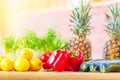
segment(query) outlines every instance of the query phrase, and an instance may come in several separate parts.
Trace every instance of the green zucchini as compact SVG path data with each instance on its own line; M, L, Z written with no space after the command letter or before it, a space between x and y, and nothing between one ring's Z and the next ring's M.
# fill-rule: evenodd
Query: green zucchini
M90 68L89 66L91 72L95 72L100 70L99 66L100 66L101 63L105 63L107 61L103 59L98 59L100 60L93 60L92 64L90 64ZM91 65L92 65L92 66L91 67Z
M120 63L113 63L115 64L110 64L107 70L109 72L119 72L120 70Z
M104 73L107 72L120 72L120 59L116 59L114 60L108 60L105 62L100 64L99 69L100 67L100 72Z
M92 61L86 61L88 62L83 62L80 66L80 70L84 72L88 72L89 70L89 63Z
M93 60L85 62L83 62L80 66L80 70L84 72L89 72L90 71L94 72L97 67L97 62L99 62L104 59L96 59L98 60Z
M105 64L103 63L99 65L99 72L103 72L101 73L109 72L107 70L108 66Z
M90 64L89 69L90 67L90 72L96 72L97 70L97 66L94 64Z
M90 71L90 67L89 68L90 64L93 62L93 60L84 62L80 65L80 69L81 71L86 72ZM92 59L92 58L91 58ZM94 61L95 61L95 60Z
M111 60L99 59L98 60L94 60L86 62L83 62L80 67L80 70L86 72L90 72L88 71L93 72L94 72L98 71L103 73L108 72L116 72L120 71L120 59Z

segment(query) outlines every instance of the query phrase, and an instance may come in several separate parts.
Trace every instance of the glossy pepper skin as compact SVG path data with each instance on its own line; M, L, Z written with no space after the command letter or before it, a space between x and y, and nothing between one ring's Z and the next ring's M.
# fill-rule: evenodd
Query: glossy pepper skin
M79 71L80 64L84 62L84 58L83 53L79 50L78 50L74 52L69 61L67 66L66 66L65 70L70 71Z
M68 62L70 59L71 53L66 50L58 50L54 51L50 57L47 62L48 67L53 69L54 71L58 71L59 72L64 71L65 68L68 63Z
M52 67L57 58L59 54L58 54L60 50L56 50L58 51L54 51L47 61L45 65L46 69L52 69Z
M47 60L49 59L52 53L53 52L47 52L43 53L43 54L40 58L40 59L43 63L43 67L44 69L48 69L48 67L46 65Z
M60 53L57 59L59 59L55 61L53 65L53 70L56 71L60 71L58 72L63 71L64 71L64 70L70 59L71 53L66 50L62 50L61 52L60 50Z
M43 61L41 62L46 62L49 58L51 56L52 52L47 52L43 53L43 55L39 58Z

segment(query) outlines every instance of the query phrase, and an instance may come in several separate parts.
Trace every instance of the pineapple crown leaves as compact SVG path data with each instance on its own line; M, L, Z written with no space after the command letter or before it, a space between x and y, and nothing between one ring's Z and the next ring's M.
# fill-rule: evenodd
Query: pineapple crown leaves
M109 12L111 13L107 13L105 14L107 22L106 28L107 27L106 31L108 32L109 36L117 38L118 37L120 37L120 7L117 3L114 5L109 6Z
M73 10L71 15L70 16L70 22L73 24L69 26L74 26L70 29L72 30L74 34L81 35L86 35L89 31L90 33L90 25L89 27L90 23L90 19L93 17L90 15L89 14L92 7L92 5L90 1L86 2L88 1L84 2L81 0L80 5L77 7L73 9L75 10Z

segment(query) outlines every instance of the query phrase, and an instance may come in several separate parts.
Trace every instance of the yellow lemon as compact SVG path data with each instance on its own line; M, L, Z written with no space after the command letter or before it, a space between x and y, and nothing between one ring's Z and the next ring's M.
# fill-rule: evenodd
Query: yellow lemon
M35 71L37 71L41 69L43 65L41 60L37 58L32 58L30 61L30 70Z
M9 71L13 70L14 65L13 67L14 63L8 58L4 58L4 60L3 58L0 65L2 70L5 71Z
M6 57L2 55L1 56L0 54L0 59L2 59Z
M0 62L1 64L1 60L6 57L2 55L0 55Z
M16 61L17 57L12 57L14 58L10 58L13 63ZM15 70L14 67L13 70Z
M14 64L14 68L16 71L20 71L23 72L24 71L28 71L30 67L29 61L27 59L21 58L19 58L15 60Z
M29 60L33 57L33 53L30 49L26 48L22 49L22 51L20 52L20 56L21 58L25 58L25 59Z
M0 55L0 64L1 64L2 59L6 57L2 55ZM0 70L1 70L1 66L0 66Z

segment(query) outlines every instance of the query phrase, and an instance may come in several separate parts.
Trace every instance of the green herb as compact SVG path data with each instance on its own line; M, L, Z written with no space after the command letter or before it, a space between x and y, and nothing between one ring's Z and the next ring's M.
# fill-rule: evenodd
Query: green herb
M9 35L11 36L5 37L3 38L2 42L5 47L9 49L12 49L13 46L15 41L15 37L13 35Z
M42 47L40 48L41 52L52 51L59 49L62 49L67 47L68 43L68 41L63 39L60 35L58 38L58 35L57 35L55 30L51 28L49 29L48 29L47 33L43 36L41 38L41 43Z
M28 30L22 38L20 38L20 42L22 43L23 47L27 48L31 48L32 49L37 50L41 47L40 42L40 37L32 30Z
M1 42L2 46L4 47L5 53L13 52L17 50L18 48L19 47L15 46L16 44L16 40L15 36L11 34L11 35L8 36L3 38Z
M22 47L21 42L19 38L17 38L14 42L14 44L12 48L13 51L15 51L21 47L21 45Z
M6 53L11 52L16 52L17 49L22 48L30 48L34 50L40 50L42 53L48 51L54 51L54 50L66 48L68 44L68 41L62 38L61 36L57 35L55 30L51 28L49 29L48 29L47 33L43 36L41 36L41 37L36 34L33 30L29 30L25 33L23 37L17 38L14 37L16 36L11 35L7 37L4 37L2 40L2 46L4 46L4 49Z

